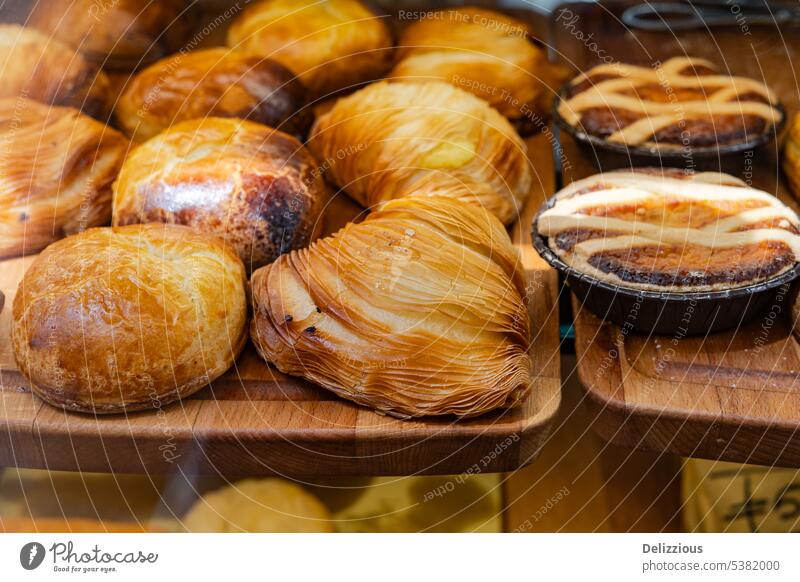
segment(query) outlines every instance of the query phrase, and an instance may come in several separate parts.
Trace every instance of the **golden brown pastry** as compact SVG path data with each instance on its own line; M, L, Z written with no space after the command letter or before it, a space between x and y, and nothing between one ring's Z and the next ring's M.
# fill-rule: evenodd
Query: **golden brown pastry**
M72 0L61 2L51 0L36 2L29 19L30 25L37 28L79 51L89 60L105 68L123 71L131 71L140 66L154 61L178 50L189 29L186 5L178 0Z
M538 232L547 238L550 247L566 264L587 276L620 287L674 294L723 290L749 286L769 280L795 267L800 260L800 220L795 212L768 193L752 188L733 176L711 172L699 173L639 169L604 173L574 182L557 194L554 205L538 218Z
M789 185L796 197L800 198L800 115L796 115L792 121L784 144L782 168L788 180Z
M400 418L450 414L462 417L475 416L497 408L515 406L525 398L530 388L529 321L523 300L524 284L518 256L501 222L476 206L440 197L391 200L368 215L361 224L352 223L334 235L315 241L310 247L290 253L252 274L251 285L254 313L250 334L261 356L287 374L301 376L359 404Z
M158 408L176 399L187 397L226 372L246 342L245 269L237 256L216 238L192 232L189 228L173 225L155 224L112 228L94 228L52 244L33 263L21 281L13 303L12 344L18 367L32 383L34 392L53 405L80 412L109 413Z
M498 12L472 7L448 9L432 13L408 26L399 39L395 65L388 77L393 79L426 80L436 79L450 83L483 98L520 128L532 131L546 126L554 93L548 86L558 82L553 68L548 64L546 53L532 42L528 25Z
M357 0L263 0L247 7L231 26L228 33L228 45L233 48L279 61L293 71L316 97L376 79L384 74L391 64L392 37L385 22Z
M223 533L249 532L254 533L328 533L334 531L331 515L325 506L313 495L294 483L282 479L269 478L243 480L206 494L193 505L183 520L185 529L190 532Z
M261 124L228 118L205 118L180 123L138 147L127 159L114 186L113 223L117 225L152 222L183 224L221 238L235 250L250 270L275 260L281 253L306 245L316 224L326 192L321 172L313 158L295 138Z
M117 118L126 132L141 142L181 121L212 116L245 118L271 126L298 137L304 137L311 120L311 112L303 109L306 102L306 90L289 70L276 62L222 48L215 48L178 55L159 61L135 76L128 84L119 101L116 111Z
M752 79L721 74L707 60L687 57L674 57L655 67L613 63L596 66L573 80L558 108L558 113L567 125L581 128L586 134L616 144L673 150L689 147L727 146L749 142L774 128L782 119L776 95L762 83Z
M15 25L0 25L0 98L22 97L48 104L75 107L98 119L104 119L108 112L109 104L110 83L107 77L94 65L66 45L34 29Z
M92 226L107 224L111 217L111 188L127 152L128 142L120 133L72 108L48 106L21 97L0 99L0 238L0 258L36 253L55 240Z
M447 83L380 82L339 100L329 112L319 117L312 129L308 145L326 171L328 177L364 206L371 207L383 201L406 196L443 195L479 204L508 224L515 219L529 193L531 182L531 173L525 145L506 119L484 101Z

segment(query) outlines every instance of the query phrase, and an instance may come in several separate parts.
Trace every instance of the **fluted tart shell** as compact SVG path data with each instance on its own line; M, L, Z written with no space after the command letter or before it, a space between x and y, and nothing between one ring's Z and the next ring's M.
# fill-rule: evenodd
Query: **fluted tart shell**
M108 224L111 218L112 184L122 165L129 146L128 141L118 132L73 108L49 106L19 97L0 99L0 142L2 149L0 156L0 258L36 253L57 239L90 227Z
M409 196L445 196L476 204L486 209L508 225L516 218L530 191L532 176L525 144L507 120L484 101L461 89L440 81L422 82L378 82L337 101L331 109L319 117L312 128L308 145L326 171L326 176L361 204L369 208L383 201Z
M252 275L251 286L254 314L250 334L261 356L285 373L307 379L347 399L389 415L405 418L438 415L468 417L519 404L528 394L531 381L528 314L523 300L524 284L518 256L502 224L486 210L452 199L439 197L390 200L359 224L351 223L333 236L317 240L309 247L285 255Z
M171 56L158 62L137 74L128 82L116 108L116 117L126 132L138 141L144 141L182 121L207 117L238 117L265 124L299 137L304 137L311 122L311 113L305 110L306 90L290 71L277 62L220 47Z
M136 148L127 159L114 186L113 225L155 222L182 224L221 238L236 251L248 269L255 269L276 259L281 253L306 245L317 222L327 190L322 175L314 159L295 138L261 124L230 118L206 118L179 123Z
M35 260L22 279L13 303L12 344L18 367L32 383L33 391L49 403L69 410L102 414L159 408L170 402L190 395L227 371L246 341L245 270L239 258L220 241L181 226L160 224L94 228L52 244Z
M110 107L111 84L107 76L95 65L67 45L33 28L0 23L0 98L25 98L48 104L75 107L92 116L102 120L107 118Z
M293 71L312 92L316 98L370 81L383 75L391 65L393 39L384 18L379 17L357 0L263 0L246 7L233 23L228 32L227 42L231 48L278 61Z

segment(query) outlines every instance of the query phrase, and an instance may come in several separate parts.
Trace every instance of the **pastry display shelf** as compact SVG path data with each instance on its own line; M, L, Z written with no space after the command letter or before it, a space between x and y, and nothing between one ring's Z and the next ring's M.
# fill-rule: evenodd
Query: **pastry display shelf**
M573 300L578 376L583 386L593 428L605 440L626 448L748 463L800 467L800 345L792 331L791 294L786 294L779 305L740 329L700 337L663 337L623 331L619 326L605 323ZM551 21L551 41L565 62L580 71L599 63L598 53L574 34L575 23L611 58L648 65L678 54L707 58L729 72L762 80L781 97L790 115L798 111L798 92L795 77L786 72L787 63L796 63L800 50L796 27L778 36L771 27L755 27L745 36L739 28L686 31L679 35L666 32L626 31L618 19L624 3L605 3L601 5L571 4L555 8ZM778 144L772 143L740 166L739 177L797 207L782 179L778 161ZM597 172L591 158L562 133L564 184Z
M453 474L471 470L483 472L511 471L532 461L543 443L560 401L560 369L556 275L531 248L529 226L534 212L555 187L549 143L541 136L528 140L536 175L530 202L511 232L523 258L528 284L527 298L533 339L530 349L534 379L530 397L518 408L463 421L447 417L407 421L384 416L344 400L301 379L283 375L260 359L250 344L230 372L191 397L156 410L125 415L98 416L70 413L50 406L31 393L27 380L17 371L9 339L12 305L17 285L33 257L6 260L0 263L0 288L7 298L0 322L0 465L61 470L165 473L176 470L232 476L253 475L282 475L286 476L347 475ZM327 206L323 231L330 234L363 210L340 194Z

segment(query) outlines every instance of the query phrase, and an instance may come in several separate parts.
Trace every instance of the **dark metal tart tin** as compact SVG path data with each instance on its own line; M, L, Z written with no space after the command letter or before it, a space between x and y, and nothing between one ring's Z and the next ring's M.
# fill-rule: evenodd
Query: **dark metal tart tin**
M559 127L573 138L587 158L601 171L634 167L671 167L699 171L714 171L736 175L740 175L747 166L752 164L752 159L758 149L773 141L780 133L785 125L787 116L783 104L779 102L775 107L781 112L781 120L749 141L722 146L660 148L654 147L632 146L610 142L602 138L588 134L581 129L566 122L559 113L558 108L569 87L569 83L562 88L554 102L554 120Z
M600 281L567 265L548 247L547 238L538 233L538 217L555 203L554 197L546 201L537 214L532 225L532 244L541 257L564 276L568 285L583 306L602 319L630 329L649 334L668 335L704 335L737 327L751 320L777 303L779 293L785 298L779 303L789 305L788 294L791 283L800 276L800 263L778 276L754 285L726 290L707 292L668 293L627 288Z

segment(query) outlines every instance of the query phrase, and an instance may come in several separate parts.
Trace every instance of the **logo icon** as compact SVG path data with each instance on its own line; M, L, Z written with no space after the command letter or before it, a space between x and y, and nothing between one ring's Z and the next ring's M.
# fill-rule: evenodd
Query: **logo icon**
M45 549L43 545L37 542L30 542L23 546L20 552L20 562L23 568L27 570L33 570L40 566L45 557Z

